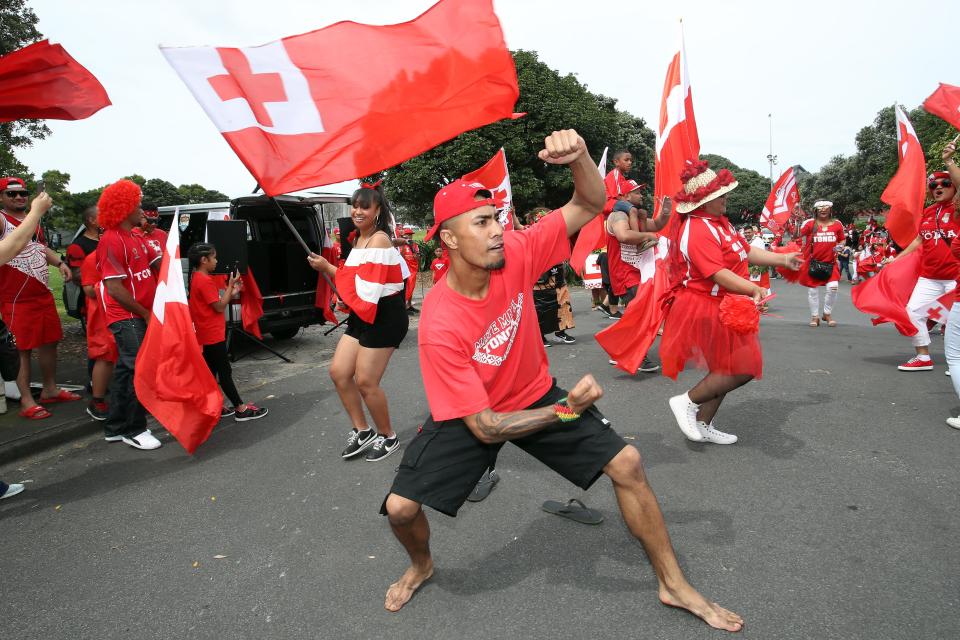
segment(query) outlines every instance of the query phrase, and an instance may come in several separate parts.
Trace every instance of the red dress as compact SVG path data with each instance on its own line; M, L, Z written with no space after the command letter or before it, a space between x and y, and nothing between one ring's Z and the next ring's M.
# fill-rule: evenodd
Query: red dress
M835 247L844 242L845 238L843 224L835 220L824 229L815 219L807 219L801 227L800 236L803 247L804 262L800 269L799 283L809 288L824 286L828 283L839 282L840 274ZM809 277L809 261L812 259L822 262L833 262L833 272L828 280L824 281Z
M682 259L678 265L684 273L672 304L667 313L659 352L664 375L675 379L688 361L693 361L696 367L724 375L750 375L759 379L762 375L762 355L758 334L740 334L728 328L719 321L719 305L728 292L710 278L721 270L726 268L745 279L749 279L748 262L749 246L736 232L726 217L715 218L691 212L681 224L678 246Z

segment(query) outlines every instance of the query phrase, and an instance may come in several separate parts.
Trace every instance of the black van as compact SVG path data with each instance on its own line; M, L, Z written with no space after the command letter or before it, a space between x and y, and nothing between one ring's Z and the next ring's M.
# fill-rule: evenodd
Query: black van
M263 297L263 315L258 323L263 334L270 333L276 340L293 338L301 328L325 322L321 310L315 306L315 294L319 274L310 267L302 247L281 218L276 204L264 195L251 195L220 203L160 207L160 228L168 232L175 222L180 228L180 246L182 259L193 244L205 240L207 220L223 220L228 214L230 219L246 221L248 262ZM319 253L325 239L340 218L350 215L350 196L338 194L315 193L305 196L278 196L276 200L285 214L312 251Z

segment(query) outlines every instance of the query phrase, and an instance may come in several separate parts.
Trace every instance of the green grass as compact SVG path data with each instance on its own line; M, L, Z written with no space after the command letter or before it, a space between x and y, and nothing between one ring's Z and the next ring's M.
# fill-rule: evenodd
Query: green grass
M80 321L67 315L63 302L63 277L59 269L50 266L49 271L49 286L52 291L58 313L62 323L71 323Z

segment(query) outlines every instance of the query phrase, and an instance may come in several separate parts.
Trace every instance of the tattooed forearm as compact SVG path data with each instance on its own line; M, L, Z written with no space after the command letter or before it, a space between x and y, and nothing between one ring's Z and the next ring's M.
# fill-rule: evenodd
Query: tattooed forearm
M467 424L478 438L485 443L492 444L517 439L538 431L559 421L552 406L535 409L505 413L498 413L487 409L467 419Z

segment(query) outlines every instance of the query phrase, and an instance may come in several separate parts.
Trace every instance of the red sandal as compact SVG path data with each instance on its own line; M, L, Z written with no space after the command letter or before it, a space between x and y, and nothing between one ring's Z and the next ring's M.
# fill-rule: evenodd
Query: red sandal
M57 395L52 397L46 397L40 396L39 402L43 404L48 404L68 402L79 400L82 399L80 395L67 391L63 389L59 389Z
M46 409L39 405L35 405L29 408L21 410L18 414L23 418L31 420L39 420L51 417L53 415Z

